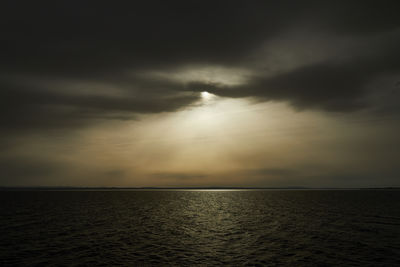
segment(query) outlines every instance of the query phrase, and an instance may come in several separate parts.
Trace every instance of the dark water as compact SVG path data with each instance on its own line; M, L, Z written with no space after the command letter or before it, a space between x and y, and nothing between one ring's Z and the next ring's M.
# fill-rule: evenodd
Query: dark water
M251 265L324 266L329 265L344 266L400 266L400 191L381 190L335 191L287 191L92 191L0 192L0 266L32 265L226 265Z

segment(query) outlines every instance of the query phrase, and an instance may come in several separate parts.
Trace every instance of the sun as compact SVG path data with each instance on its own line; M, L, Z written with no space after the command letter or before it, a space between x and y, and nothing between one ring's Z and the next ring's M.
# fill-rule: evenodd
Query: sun
M202 91L204 92L201 92L201 98L204 100L210 100L214 95L206 91Z

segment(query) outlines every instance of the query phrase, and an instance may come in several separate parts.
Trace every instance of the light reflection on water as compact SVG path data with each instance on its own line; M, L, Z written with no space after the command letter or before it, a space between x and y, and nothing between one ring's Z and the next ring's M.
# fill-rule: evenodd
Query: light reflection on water
M185 189L181 190L94 191L26 192L1 192L0 241L0 265L54 264L123 265L147 264L152 265L218 265L222 264L235 265L253 264L272 265L362 265L399 265L400 229L400 191L357 191L257 190L218 189L206 190Z

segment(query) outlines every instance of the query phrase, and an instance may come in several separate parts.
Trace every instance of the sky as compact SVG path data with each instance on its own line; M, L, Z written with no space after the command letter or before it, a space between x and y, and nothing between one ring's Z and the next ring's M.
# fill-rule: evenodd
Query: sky
M292 186L319 187L371 187L400 186L400 5L398 1L206 1L74 1L50 1L6 0L0 4L0 186L154 186L167 187L212 186L281 187Z

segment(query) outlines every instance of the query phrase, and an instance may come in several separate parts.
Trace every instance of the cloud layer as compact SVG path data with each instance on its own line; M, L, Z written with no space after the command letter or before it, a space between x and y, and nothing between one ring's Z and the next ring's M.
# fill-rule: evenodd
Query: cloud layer
M296 111L315 111L324 114L332 113L351 114L362 112L371 119L382 113L390 117L398 117L400 113L399 87L400 75L400 21L398 1L236 1L125 1L116 3L108 1L11 1L5 0L0 11L0 138L0 148L9 148L16 138L29 139L31 135L61 131L65 135L76 130L94 127L97 123L136 120L144 114L161 114L189 109L202 101L200 92L206 91L227 99L247 99L255 103L266 102L286 103ZM16 173L21 174L16 166L27 166L39 173L46 168L32 159L19 157L15 151L0 159L0 167L11 176Z
M374 2L308 1L299 3L259 1L248 3L228 3L224 1L171 1L151 1L144 3L110 3L106 1L87 2L63 1L54 2L6 1L3 5L1 17L2 32L0 74L3 108L2 128L12 124L23 124L26 116L39 127L54 125L53 119L44 119L42 113L50 113L61 120L68 116L67 123L74 117L64 106L79 114L76 119L80 121L82 117L93 117L91 111L109 119L116 110L130 112L155 112L172 111L190 104L197 100L192 96L176 96L181 93L207 89L219 95L231 97L251 97L267 100L288 101L300 109L317 108L324 110L347 111L359 109L367 105L361 102L366 93L366 84L377 76L388 73L398 73L400 60L397 48L400 44L399 31L400 20L396 11L397 1ZM230 67L240 67L254 73L245 84L232 88L225 88L224 84L215 85L199 80L192 82L203 87L183 86L180 82L173 83L169 80L154 81L154 77L140 77L140 73L147 71L171 72L175 69L199 65ZM274 64L270 58L274 51L267 55L260 54L261 48L291 32L301 32L302 39L290 38L285 43L293 47L292 51L284 51L294 58L296 68L291 69L282 62L275 72L270 71ZM304 46L304 40L329 38L331 42L316 46L326 54L341 41L348 43L338 55L322 59L316 58L311 64L303 58L296 61L296 47ZM90 95L82 95L82 89L65 86L65 81L106 83L110 88L107 96L100 95L93 87ZM114 88L128 92L122 97L112 96ZM52 82L51 93L46 86L48 81ZM35 84L26 82L33 79L41 81ZM313 51L308 51L308 57L314 57ZM317 37L322 31L325 36ZM12 120L3 117L14 116ZM165 98L171 99L165 104Z

